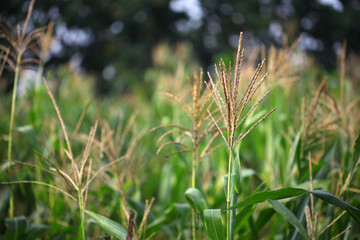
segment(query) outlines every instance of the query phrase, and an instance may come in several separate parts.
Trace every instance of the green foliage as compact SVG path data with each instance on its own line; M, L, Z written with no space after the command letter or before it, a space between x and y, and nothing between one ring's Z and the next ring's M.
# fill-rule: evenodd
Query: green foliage
M3 237L4 240L8 240L19 239L29 240L38 239L42 237L47 233L48 229L48 227L44 225L40 224L32 224L28 226L27 225L27 220L25 216L21 216L10 219L6 217L5 221L6 227L7 229Z
M125 240L127 235L127 233L126 229L116 222L108 218L95 213L88 210L85 210L86 214L87 214L91 217L105 230L116 238L118 239Z
M188 188L185 193L185 196L191 207L196 209L202 220L203 222L204 220L204 210L207 209L207 205L205 199L203 195L198 189L194 188Z
M47 79L66 128L63 132L58 116L44 86L36 90L26 89L19 92L15 111L11 165L7 161L11 96L0 91L0 239L59 239L106 238L110 236L124 240L131 229L134 239L269 239L331 239L346 230L346 239L356 238L360 234L359 178L358 172L360 151L358 90L355 79L345 78L344 89L338 90L339 80L336 72L331 75L326 85L316 91L317 77L326 74L314 66L303 66L301 74L297 74L298 82L287 74L297 66L290 65L280 74L273 73L292 61L287 58L275 61L270 60L290 55L286 52L266 53L269 64L265 62L259 76L269 72L269 76L258 89L260 97L270 88L274 90L255 109L251 100L248 105L240 105L247 118L233 129L235 137L247 136L228 153L219 130L225 134L224 125L215 125L221 117L210 97L208 104L216 122L212 122L206 107L199 104L207 96L186 81L186 77L199 70L189 54L181 58L166 47L160 45L158 55L164 50L163 63L146 69L146 88L135 84L126 93L99 97L94 95L94 75L83 76L73 72L68 66L58 67ZM252 79L257 61L248 60L244 66L239 87L239 96L247 90L246 79ZM272 107L279 108L247 135L246 131L257 124ZM14 197L14 218L8 218L11 191ZM175 104L162 96L165 90L175 94ZM128 228L130 210L135 211L134 228ZM71 161L65 132L71 143L74 165ZM192 166L195 170L195 188L189 188L192 184ZM201 124L196 135L192 129L198 120ZM232 55L225 53L224 69ZM167 146L157 154L157 150L162 142ZM192 119L192 109L197 109L199 114ZM181 45L186 53L192 51L185 45ZM11 179L8 173L10 165L13 171ZM80 223L84 228L84 235L79 229ZM98 128L89 131L98 121ZM277 82L280 77L286 82ZM345 97L341 101L341 90ZM184 144L179 146L168 142ZM194 146L199 150L192 152Z
M330 204L343 208L360 224L360 211L359 209L340 199L335 197L335 196L328 192L323 190L316 190L312 191L308 191L317 197Z
M248 198L232 206L232 208L238 208L250 206L254 204L260 203L265 201L268 200L275 200L287 198L302 195L306 193L307 193L307 191L303 189L293 188L286 188L282 189L269 191L265 191L256 193Z
M225 240L225 236L224 229L222 223L221 213L221 209L207 209L205 210L204 211L204 216L205 224L208 236L212 239L217 240Z
M283 216L283 218L287 220L290 223L297 229L304 239L310 240L311 239L308 234L305 228L304 227L295 215L285 206L279 202L275 200L268 200L268 201L274 209L276 211Z

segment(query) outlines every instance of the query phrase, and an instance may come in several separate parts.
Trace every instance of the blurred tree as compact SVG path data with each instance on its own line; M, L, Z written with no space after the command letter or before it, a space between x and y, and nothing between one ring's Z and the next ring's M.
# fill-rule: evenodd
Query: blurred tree
M236 46L238 33L240 31L245 31L249 44L258 44L261 42L267 45L271 43L278 45L283 44L283 34L287 35L290 41L295 40L301 33L300 47L314 54L320 64L329 69L336 67L336 52L342 46L342 42L346 39L348 46L348 50L360 54L360 44L358 40L360 36L360 0L274 0L240 1L211 0L209 1L203 1L202 5L206 13L203 19L203 23L200 29L196 31L196 37L191 37L191 41L196 43L201 57L208 61L210 56L227 48L224 46Z
M55 22L55 33L57 40L52 49L47 65L63 63L69 60L75 65L79 65L85 70L95 74L104 81L99 81L97 88L98 93L105 92L113 85L113 80L118 80L118 87L122 88L136 80L141 80L143 71L151 65L151 50L154 45L161 40L173 42L177 40L176 34L172 33L172 25L175 20L185 16L185 13L174 13L169 10L169 2L165 0L139 1L124 1L106 0L102 1L62 0L51 0L49 1L36 1L31 22L31 28L44 25L51 20ZM19 21L23 20L28 7L29 1L0 1L1 16L7 18L10 23L14 25Z
M100 1L72 0L50 0L36 2L31 23L32 27L45 26L50 19L56 23L55 32L57 39L47 62L48 66L55 65L71 60L72 64L97 75L99 80L97 87L98 93L104 93L111 89L123 90L127 86L142 80L144 70L152 65L151 50L158 42L165 41L171 44L185 40L193 45L194 53L205 69L214 62L214 58L220 54L231 55L237 43L239 32L244 30L247 44L271 43L282 44L282 35L286 34L291 41L304 32L300 43L301 47L315 54L318 58L319 62L329 69L335 66L336 60L335 51L341 46L341 42L346 39L348 43L348 50L360 53L360 45L358 41L360 34L360 0L269 0L247 1L211 0L204 1L192 0L169 0L129 1L107 0ZM13 0L11 1L0 1L1 16L6 17L11 24L15 25L18 21L23 20L30 1Z

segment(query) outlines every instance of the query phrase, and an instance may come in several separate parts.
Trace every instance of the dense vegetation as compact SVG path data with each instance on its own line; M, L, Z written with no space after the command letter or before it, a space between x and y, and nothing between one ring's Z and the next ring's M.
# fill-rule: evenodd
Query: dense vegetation
M346 51L344 43L337 72L325 73L296 48L297 42L278 49L274 47L244 50L240 33L238 49L233 56L223 55L208 75L199 69L187 44L180 45L174 50L163 44L154 49L152 56L155 66L146 70L144 85L139 85L124 94L99 98L93 97L95 79L74 71L69 64L62 66L44 76L44 60L51 44L52 25L26 33L27 21L18 31L2 21L0 37L8 44L0 45L0 73L8 72L6 80L14 83L12 94L0 93L0 157L2 161L0 172L0 236L4 239L94 239L98 238L143 239L353 239L360 237L359 168L360 158L359 121L360 117L358 76L347 73ZM25 85L25 69L29 63L36 66L37 75ZM27 19L31 16L31 4Z

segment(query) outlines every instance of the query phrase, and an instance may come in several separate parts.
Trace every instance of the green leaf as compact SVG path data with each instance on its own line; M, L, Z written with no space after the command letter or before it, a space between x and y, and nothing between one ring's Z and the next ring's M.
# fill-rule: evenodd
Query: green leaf
M194 188L188 188L185 192L185 196L191 207L197 209L198 212L202 220L204 221L204 210L207 209L207 205L204 198L202 194L198 189Z
M360 223L360 209L359 209L340 199L334 196L334 195L327 191L321 190L315 190L311 191L308 192L310 192L317 197L322 200L333 205L343 208L359 223Z
M360 224L360 218L359 211L348 208L346 210L355 221Z
M314 191L309 191L317 197L321 199L326 202L336 206L344 208L348 208L356 211L360 211L359 209L338 198L329 192L324 190L312 190Z
M298 188L286 188L282 189L269 191L265 191L256 193L243 201L239 202L230 208L240 208L244 207L263 202L267 200L275 200L292 197L302 195L308 193L306 190Z
M206 230L209 237L214 240L225 240L225 236L223 227L221 219L221 210L219 209L206 209L208 210L204 210L204 215Z
M19 217L11 218L5 218L6 230L4 239L7 240L17 239L21 239L24 235L26 228L26 220L25 216L17 216Z
M87 210L84 211L97 222L99 226L100 226L109 233L113 235L115 237L119 239L126 240L126 237L127 233L126 229L116 222L108 218Z
M320 199L326 202L331 204L345 209L356 221L360 223L360 209L359 209L340 199L336 197L329 192L322 190L317 190L311 191L298 188L286 188L277 190L269 191L265 191L256 193L251 196L243 201L240 202L231 207L231 209L236 208L240 208L263 202L266 200L275 200L292 197L302 195L307 193L311 193Z
M276 211L280 214L295 227L305 240L306 239L311 240L311 239L307 233L306 229L303 226L294 214L285 206L279 202L275 200L268 200L268 201Z

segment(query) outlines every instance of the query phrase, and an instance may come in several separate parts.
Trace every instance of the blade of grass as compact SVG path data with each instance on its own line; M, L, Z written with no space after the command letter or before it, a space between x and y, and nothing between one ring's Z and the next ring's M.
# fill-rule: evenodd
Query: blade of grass
M288 221L297 229L304 239L311 240L306 230L300 222L292 212L285 206L279 202L275 200L268 200L268 201L276 211L280 214Z

